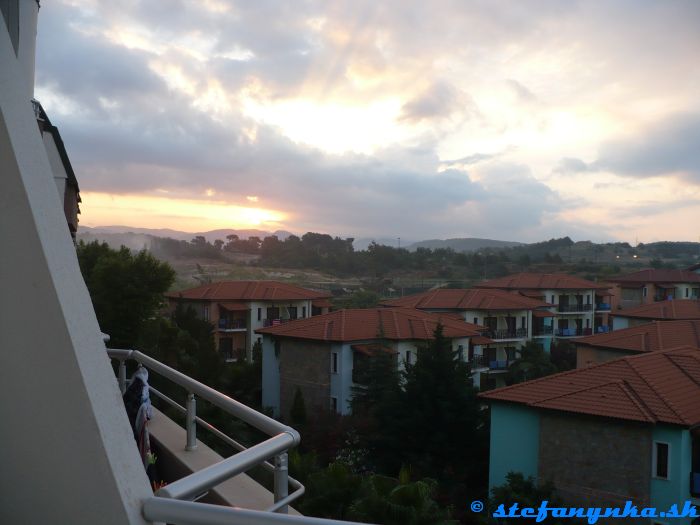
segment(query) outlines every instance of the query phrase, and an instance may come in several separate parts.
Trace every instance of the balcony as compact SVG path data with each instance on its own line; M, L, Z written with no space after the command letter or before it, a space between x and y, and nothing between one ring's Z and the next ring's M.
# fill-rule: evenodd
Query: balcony
M592 335L593 332L591 328L559 328L555 330L554 336L559 337L580 337L585 336Z
M516 329L502 329L490 330L483 333L486 337L495 340L515 339L528 338L528 332L527 328L518 328Z
M267 318L263 320L263 325L264 327L275 326L282 324L292 321L297 319L281 318L268 319Z
M195 453L198 447L209 449L197 440L197 426L203 428L239 452L225 459L215 456L219 460L212 464L199 465L199 469L157 490L153 496L143 502L142 513L146 520L174 524L211 525L225 523L254 523L263 525L285 523L308 524L325 524L327 520L298 516L287 516L290 504L305 492L304 486L289 476L287 450L299 444L300 436L295 430L226 396L138 351L108 349L109 357L118 361L118 382L121 393L125 392L127 384L127 361L132 361L180 387L188 394L185 407L151 386L151 394L185 416L185 430L180 429L173 421L154 410L153 438L158 442L158 432L169 428L168 436L173 437L172 427L177 427L185 439L180 446L170 446L168 452L174 451L182 456ZM245 492L268 493L243 473L257 466L271 472L274 480L273 503L262 510L244 509L240 498L234 506L215 505L197 502L200 497L226 484L234 484L238 498ZM197 397L210 403L221 411L242 421L270 437L259 443L247 448L196 415Z
M553 328L552 326L548 326L544 325L546 326L536 327L533 330L533 337L549 336L553 335Z
M587 312L592 311L593 304L580 304L561 304L557 305L557 311L560 313L572 313Z
M507 370L508 366L512 364L513 360L493 360L489 359L489 356L483 355L474 355L471 360L470 363L472 370L487 368L491 371L503 371Z
M226 318L220 318L218 321L218 331L228 331L247 330L247 320L243 318L236 318L232 319Z

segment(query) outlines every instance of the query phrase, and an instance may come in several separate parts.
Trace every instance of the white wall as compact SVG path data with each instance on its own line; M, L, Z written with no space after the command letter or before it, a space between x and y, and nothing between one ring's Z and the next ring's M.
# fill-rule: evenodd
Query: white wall
M0 263L0 419L4 428L0 453L0 523L37 523L106 524L142 523L141 502L152 495L102 340L88 293L81 276L74 248L56 192L53 177L20 68L4 23L0 23L0 208L0 246L5 247Z

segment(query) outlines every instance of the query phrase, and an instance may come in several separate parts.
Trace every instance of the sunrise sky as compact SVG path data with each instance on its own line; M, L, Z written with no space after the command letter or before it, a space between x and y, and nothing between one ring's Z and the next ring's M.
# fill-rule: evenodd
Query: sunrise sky
M700 240L700 1L499 1L354 0L347 2L308 1L148 0L50 0L42 3L39 19L36 96L61 131L82 189L81 225L121 225L201 231L219 228L285 229L295 232L317 231L346 236L412 239L460 237L485 237L529 242L567 235L577 240Z

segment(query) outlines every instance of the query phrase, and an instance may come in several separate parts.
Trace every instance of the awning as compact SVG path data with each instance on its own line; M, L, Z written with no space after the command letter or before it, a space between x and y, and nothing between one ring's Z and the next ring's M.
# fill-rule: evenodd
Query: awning
M606 290L596 290L595 293L595 295L606 297L604 296L611 296L613 295L610 291Z
M557 315L549 311L541 310L534 310L533 313L533 317L539 318L543 318L554 317Z
M229 311L246 311L250 309L248 303L244 302L226 302L222 303L218 303L219 307Z
M543 299L544 295L545 294L541 291L528 291L526 290L519 293L523 296L530 297L530 298Z
M351 348L356 351L365 355L370 356L376 355L378 352L382 352L392 354L398 354L397 351L389 347L374 343L376 344L361 344L351 345Z

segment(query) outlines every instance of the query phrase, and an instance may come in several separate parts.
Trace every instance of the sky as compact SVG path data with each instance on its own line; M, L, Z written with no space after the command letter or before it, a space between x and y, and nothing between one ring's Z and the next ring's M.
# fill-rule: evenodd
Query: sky
M700 240L700 1L632 0L471 0L236 1L222 0L49 0L42 2L38 26L36 96L62 134L81 187L81 224L91 226L121 225L199 231L229 228L323 232L343 236L412 239L475 237L531 242L568 235L575 240L611 241Z

